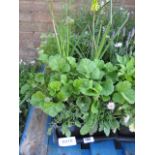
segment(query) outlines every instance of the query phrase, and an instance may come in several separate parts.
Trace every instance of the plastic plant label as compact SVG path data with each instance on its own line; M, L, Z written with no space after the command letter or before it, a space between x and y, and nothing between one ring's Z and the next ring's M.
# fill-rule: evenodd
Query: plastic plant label
M58 141L59 146L65 147L66 146L72 146L78 144L76 142L76 138L74 137L66 137L64 138L59 138Z
M87 143L91 143L95 141L94 138L95 137L85 137L87 138L83 138L83 142L86 144Z

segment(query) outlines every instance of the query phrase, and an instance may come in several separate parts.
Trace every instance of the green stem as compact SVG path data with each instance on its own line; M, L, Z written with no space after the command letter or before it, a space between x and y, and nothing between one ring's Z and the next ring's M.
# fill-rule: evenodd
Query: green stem
M55 23L53 11L49 3L49 0L48 3L47 1L49 10L52 20L54 32L56 36L56 39L59 53L61 54L61 49L60 42L58 36L58 34L56 28L56 24Z
M96 51L96 47L95 36L95 22L96 16L94 11L93 17L93 21L92 26L93 30L93 34L92 38L93 42L92 55L92 59L94 56L94 51Z
M110 0L110 22L112 26L112 20L113 12L112 14L113 10L113 4L112 0Z

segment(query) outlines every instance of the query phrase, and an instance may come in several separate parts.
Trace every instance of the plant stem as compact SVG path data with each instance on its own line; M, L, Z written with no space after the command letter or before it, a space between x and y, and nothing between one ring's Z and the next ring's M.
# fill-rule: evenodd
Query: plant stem
M93 37L92 35L93 45L91 58L92 57L93 59L94 55L94 51L96 51L96 47L95 36L95 22L96 16L94 11L93 17L93 21L92 25L93 31Z
M112 14L113 10L113 4L112 0L110 0L110 22L112 26L112 20L113 12Z
M47 1L49 10L52 20L54 32L56 36L56 39L59 53L61 54L61 49L60 42L58 36L58 34L56 28L54 17L53 11L50 4L49 5L49 0L48 3ZM52 4L53 6L53 3Z

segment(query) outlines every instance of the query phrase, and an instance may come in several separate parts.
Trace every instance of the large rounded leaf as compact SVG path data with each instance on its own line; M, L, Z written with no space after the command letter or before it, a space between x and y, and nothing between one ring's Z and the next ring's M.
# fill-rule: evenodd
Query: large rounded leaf
M36 93L32 95L30 103L35 106L42 107L43 107L44 101L46 96L40 91L37 91Z
M102 74L100 70L96 64L95 63L95 62L85 58L83 59L82 59L77 67L77 71L82 75L87 78L92 78L90 79L98 80L100 79Z
M70 66L66 59L63 57L59 55L54 55L56 56L50 56L49 59L49 66L53 71L68 72L70 71Z
M101 95L108 96L112 94L114 90L114 88L113 81L110 79L108 79L102 83L102 90Z

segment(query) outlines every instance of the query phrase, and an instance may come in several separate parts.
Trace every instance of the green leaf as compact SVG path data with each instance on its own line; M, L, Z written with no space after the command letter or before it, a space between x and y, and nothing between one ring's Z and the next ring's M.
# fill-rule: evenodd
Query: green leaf
M43 107L44 101L46 96L40 91L38 91L32 95L30 103L35 106Z
M117 70L117 67L115 66L110 62L109 62L105 64L105 67L106 71L110 73L111 72L113 72Z
M44 63L48 63L48 55L44 53L40 53L39 56L38 60L42 61Z
M62 128L62 132L65 136L70 137L71 136L71 132L67 126L68 125L64 125L63 123Z
M52 132L52 127L49 127L47 133L48 136L50 136Z
M110 100L110 97L108 96L102 96L102 100L105 102L106 102Z
M22 94L24 94L31 88L29 84L25 84L21 87L20 92Z
M59 81L54 81L50 82L48 86L49 90L59 91L61 87L61 82Z
M68 72L70 71L70 66L67 61L66 59L59 55L54 55L56 56L50 56L49 59L49 67L54 71L56 71L65 72L63 73Z
M83 135L87 135L85 134L92 133L92 135L94 130L97 126L97 121L98 123L97 119L97 115L93 114L89 116L87 121L85 123L80 130L80 134Z
M125 100L124 99L120 93L114 93L112 97L112 99L115 103L119 103L123 104Z
M91 99L89 97L85 96L79 96L76 101L77 106L79 107L81 111L86 112L89 110L91 102Z
M122 81L124 82L119 82L116 86L116 90L120 93L125 100L131 104L134 104L135 100L135 93L133 89L131 87L131 83L128 81Z
M72 68L76 68L76 64L77 66L76 61L74 57L67 57L67 61L68 61Z
M116 90L119 92L123 92L131 88L131 83L128 81L123 81L119 82L116 86Z
M135 100L135 91L133 89L129 89L125 91L121 93L121 94L125 100L131 104L134 104Z
M61 91L57 94L57 98L62 101L66 101L71 95L72 93L72 89L73 89L71 84L67 83L69 84L64 85L60 90Z
M61 81L63 84L67 83L67 75L63 74L61 74L61 78L60 76Z
M87 78L91 78L95 80L99 80L101 77L101 73L99 69L95 63L95 62L85 58L83 59L81 59L81 60L77 67L77 71L82 75Z
M78 90L82 92L88 90L90 87L91 89L93 85L93 81L92 80L84 79L80 78L82 79L75 79L73 82L73 86Z
M113 81L110 79L108 79L102 83L102 90L101 95L108 96L112 94L114 90L114 88Z
M43 111L52 117L54 117L59 113L64 110L65 106L64 104L60 102L56 103L50 102L45 102L44 104Z
M91 112L94 114L98 114L99 112L99 102L96 101L92 103L91 108Z
M36 73L35 76L35 81L41 84L44 84L45 80L44 82L44 74L42 73Z
M79 121L75 121L75 125L80 128L81 127L81 123Z
M105 126L104 128L104 132L106 136L109 136L110 132L110 127L109 126Z

